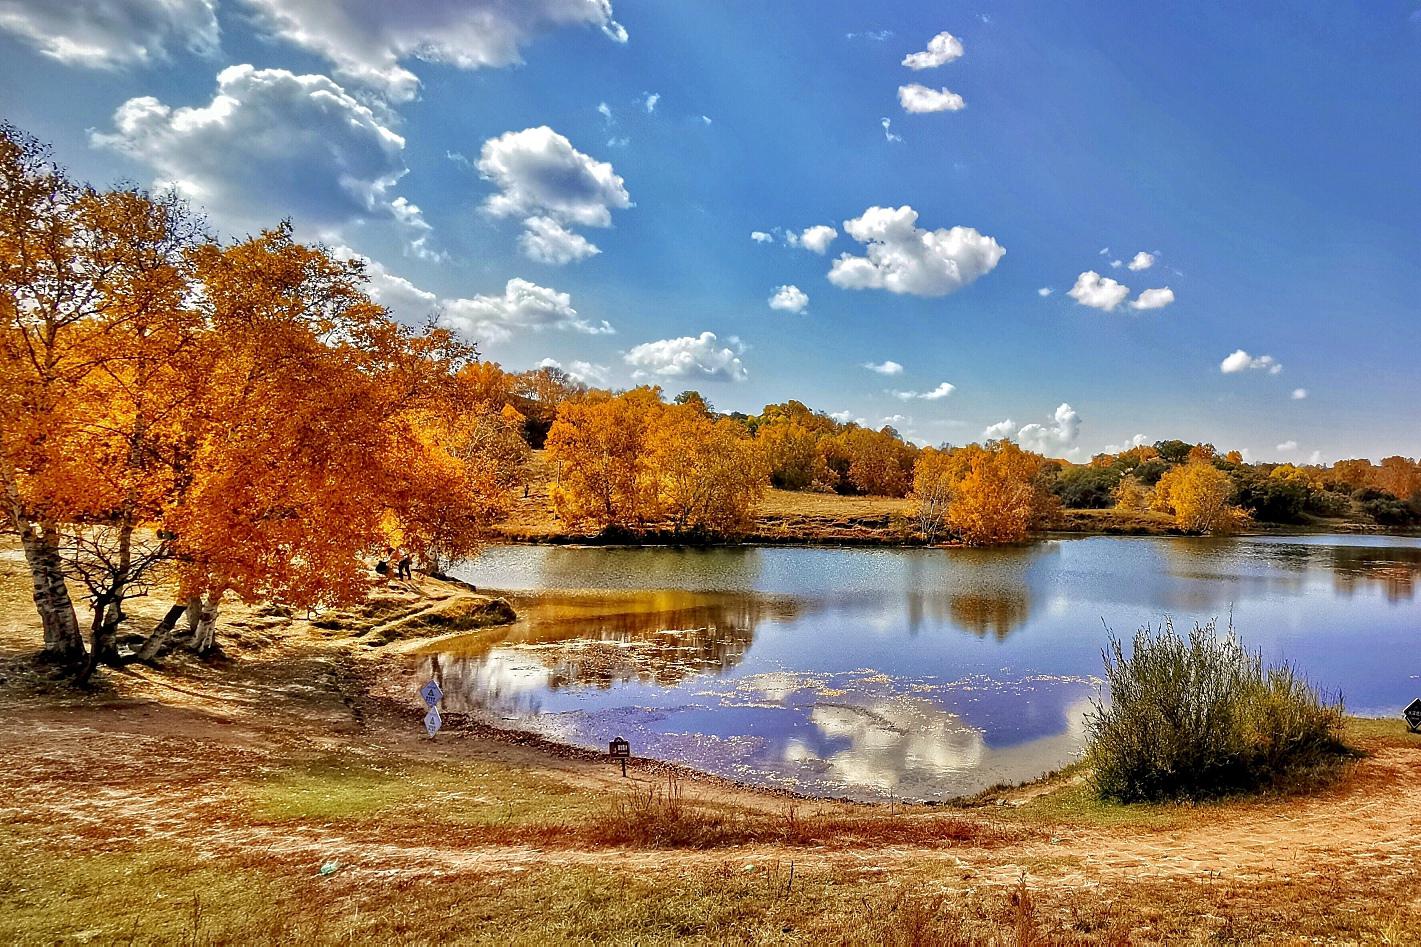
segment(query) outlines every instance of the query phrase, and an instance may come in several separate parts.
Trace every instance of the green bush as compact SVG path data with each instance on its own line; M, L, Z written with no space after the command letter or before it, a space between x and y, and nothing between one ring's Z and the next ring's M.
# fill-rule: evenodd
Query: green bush
M1178 634L1168 618L1159 630L1147 626L1136 633L1130 654L1113 635L1103 655L1110 699L1096 702L1087 722L1087 758L1094 790L1102 797L1127 802L1205 799L1246 792L1303 788L1333 776L1341 762L1354 755L1340 740L1344 717L1341 699L1330 701L1286 664L1265 668L1260 655L1246 650L1232 631L1219 635L1215 622L1193 628L1187 636Z
M1115 504L1114 492L1121 480L1121 472L1110 468L1084 467L1073 467L1061 471L1051 486L1051 490L1060 500L1063 507L1074 509L1106 509Z

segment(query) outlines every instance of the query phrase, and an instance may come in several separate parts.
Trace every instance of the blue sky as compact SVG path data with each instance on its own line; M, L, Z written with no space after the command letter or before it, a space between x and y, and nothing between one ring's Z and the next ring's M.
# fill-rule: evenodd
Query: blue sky
M1174 436L1246 449L1254 460L1417 454L1421 379L1421 5L1414 0L1275 4L912 3L614 0L431 0L416 12L377 0L0 0L0 115L54 144L62 161L95 183L176 181L224 232L241 232L291 215L300 233L370 259L377 295L410 322L436 308L507 368L552 359L597 383L701 389L720 408L746 410L789 398L931 442L978 440L989 427L1053 454L1083 458L1109 445ZM863 366L900 364L896 375Z

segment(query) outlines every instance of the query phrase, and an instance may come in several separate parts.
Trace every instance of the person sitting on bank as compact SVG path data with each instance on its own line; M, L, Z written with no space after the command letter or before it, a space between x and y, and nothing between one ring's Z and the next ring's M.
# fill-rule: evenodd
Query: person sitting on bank
M374 568L377 573L381 578L381 585L388 586L392 575L392 562L394 558L394 552L393 548L387 548L384 557L377 561Z

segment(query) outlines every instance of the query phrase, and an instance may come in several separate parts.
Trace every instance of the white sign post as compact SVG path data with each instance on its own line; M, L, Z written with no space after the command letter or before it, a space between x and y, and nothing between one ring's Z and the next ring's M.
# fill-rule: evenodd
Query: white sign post
M442 726L442 719L437 707L431 707L428 711L424 718L424 725L430 737L433 738Z
M428 708L428 711L424 718L424 726L430 738L433 739L442 726L442 718L437 707L443 696L443 691L437 681L431 680L419 688L419 695Z

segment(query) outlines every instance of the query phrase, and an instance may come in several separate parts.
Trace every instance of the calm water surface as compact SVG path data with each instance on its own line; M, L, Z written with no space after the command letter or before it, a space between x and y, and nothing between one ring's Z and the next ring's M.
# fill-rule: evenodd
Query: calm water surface
M513 546L492 548L460 572L481 588L515 593L520 622L442 645L419 660L444 685L446 710L476 712L502 725L532 730L567 742L601 749L612 736L626 736L637 755L673 760L737 779L816 794L865 798L944 799L999 783L1029 779L1070 762L1080 751L1084 713L1098 691L1106 624L1122 634L1169 614L1180 624L1232 614L1237 630L1269 659L1288 658L1325 689L1342 692L1352 713L1392 715L1421 692L1421 540L1395 537L1310 536L1215 539L1101 537L1057 539L1005 550L754 548L691 550Z

